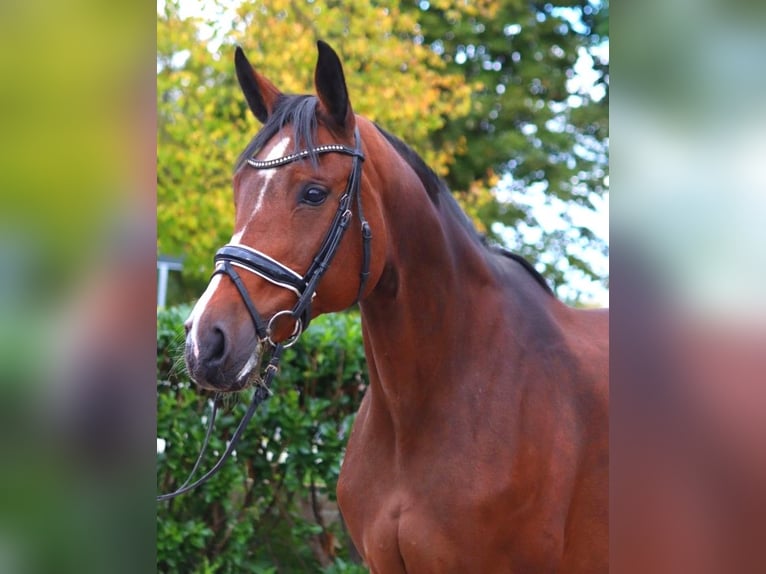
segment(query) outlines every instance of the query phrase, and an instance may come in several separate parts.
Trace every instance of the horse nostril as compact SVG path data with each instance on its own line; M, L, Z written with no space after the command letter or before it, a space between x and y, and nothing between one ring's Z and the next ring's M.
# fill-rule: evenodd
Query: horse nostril
M225 352L225 337L223 331L217 327L213 327L209 342L210 344L208 357L210 361L217 362L221 361L223 359Z
M192 323L191 319L188 319L184 324L185 335L188 337L188 335L191 329Z

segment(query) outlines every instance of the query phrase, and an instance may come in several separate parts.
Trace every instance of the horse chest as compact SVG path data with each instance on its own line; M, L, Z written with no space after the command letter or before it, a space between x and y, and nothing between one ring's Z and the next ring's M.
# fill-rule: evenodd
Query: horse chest
M338 501L355 544L373 573L390 574L409 572L425 573L480 572L485 574L523 572L572 572L589 571L566 568L565 531L575 483L575 451L565 454L560 446L530 448L531 441L504 441L494 444L490 434L471 437L472 447L458 442L471 433L452 433L452 440L430 440L431 449L418 449L416 455L408 457L398 450L394 441L382 440L381 419L370 415L369 405L363 405L351 436L338 487ZM485 430L500 428L493 419L480 426ZM537 443L547 444L542 435L536 433Z
M450 474L459 465L453 460L443 465L443 456L435 451L433 458L418 466L419 472L405 461L398 460L384 444L370 440L363 429L356 429L351 438L338 486L338 502L355 544L373 573L396 574L409 572L446 574L479 571L486 574L526 571L513 565L519 560L527 566L529 535L537 537L543 532L545 540L531 545L536 548L546 548L542 558L546 562L560 553L559 540L548 534L544 518L534 521L541 526L526 532L518 531L510 517L514 516L513 503L503 502L502 489L509 487L500 480L476 486L476 476L464 473ZM530 525L530 519L521 521Z
M339 499L353 539L371 572L375 574L404 574L408 572L441 573L452 572L451 567L457 564L454 550L442 536L441 526L426 512L416 506L405 491L395 483L386 482L382 476L379 487L364 489L351 478L346 484L346 494ZM385 483L391 488L382 488Z
M487 505L477 504L468 497L457 503L440 492L428 494L407 487L405 480L393 481L383 471L377 484L357 482L359 476L353 471L339 490L339 502L354 542L373 574L463 574L467 572L480 572L484 574L505 574L531 571L554 572L556 559L561 555L561 539L552 533L544 516L533 520L523 515L514 515L524 525L536 524L534 528L517 529L513 524L514 513L487 511Z

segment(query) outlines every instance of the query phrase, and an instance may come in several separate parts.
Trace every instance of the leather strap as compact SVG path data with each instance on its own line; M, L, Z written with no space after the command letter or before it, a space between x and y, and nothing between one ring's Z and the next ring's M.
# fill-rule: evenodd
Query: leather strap
M216 268L213 275L220 273L226 274L233 282L245 304L252 319L256 333L259 339L265 339L268 335L267 325L258 312L255 306L252 302L245 286L241 279L234 269L229 261L223 261L222 265Z
M248 160L249 165L257 169L271 169L310 157L311 154L338 153L349 155L354 159L344 192L339 201L338 207L328 230L314 258L303 276L276 260L249 246L229 244L219 249L215 256L217 267L214 273L226 273L234 282L253 319L259 338L271 341L268 323L263 322L232 265L236 265L253 273L278 286L291 290L299 298L289 313L300 325L295 326L299 333L306 329L311 319L311 305L319 281L329 267L353 216L351 205L355 201L360 222L363 246L362 265L356 303L363 295L369 275L371 230L363 214L361 196L361 175L364 156L361 150L361 141L357 127L355 131L355 150L338 144L323 145L311 151L307 150L272 160Z
M231 279L238 291L252 319L256 334L260 340L271 343L273 350L261 384L256 387L249 407L233 434L225 451L212 468L196 481L190 483L200 464L209 442L218 409L219 397L215 399L213 410L202 448L190 474L184 483L173 492L157 496L157 501L169 500L187 492L204 483L217 473L236 446L241 435L260 404L269 396L271 383L276 374L284 348L294 343L308 325L311 315L311 304L319 281L328 268L350 223L352 217L351 204L356 197L357 212L361 225L363 244L363 257L357 301L362 297L369 273L371 230L362 212L361 191L361 163L364 159L358 127L355 133L355 149L333 144L268 161L248 160L249 164L257 169L271 169L308 157L313 153L342 153L353 157L352 169L332 223L306 274L302 276L288 267L257 250L243 245L224 245L215 255L216 267L212 275L225 274ZM291 310L277 312L267 324L256 309L235 266L251 272L278 286L291 290L299 298ZM272 320L281 314L290 314L297 322L293 337L283 344L273 342L269 328Z
M171 493L157 495L157 502L168 500L190 491L206 482L217 473L236 447L242 433L254 414L257 408L271 393L270 389L272 381L278 370L278 366L284 349L280 344L273 349L272 355L265 371L262 382L255 388L251 402L245 414L233 434L226 449L214 466L205 474L193 483L189 484L198 468L209 441L218 409L220 397L216 395L210 421L203 446L191 473L181 486Z

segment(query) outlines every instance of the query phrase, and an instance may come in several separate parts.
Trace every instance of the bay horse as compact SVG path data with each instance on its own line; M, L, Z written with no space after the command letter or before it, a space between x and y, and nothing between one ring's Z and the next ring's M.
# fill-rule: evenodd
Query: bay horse
M238 160L233 181L236 211L233 238L216 256L216 273L187 320L186 361L191 376L200 386L224 392L240 390L252 380L266 349L291 344L317 315L344 310L359 302L370 382L351 432L337 488L337 500L354 543L372 573L470 573L605 572L608 567L608 315L606 310L576 310L557 300L543 278L524 259L484 242L442 182L412 149L371 121L353 113L341 63L333 49L319 41L314 96L285 95L251 66L241 49L236 49L235 69L248 106L263 126Z

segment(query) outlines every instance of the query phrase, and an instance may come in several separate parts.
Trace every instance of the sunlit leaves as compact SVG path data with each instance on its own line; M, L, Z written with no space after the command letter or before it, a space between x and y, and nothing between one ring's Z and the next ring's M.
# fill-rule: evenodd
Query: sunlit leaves
M326 1L273 0L269 2L242 2L219 47L202 38L210 35L210 28L228 28L220 18L216 22L181 18L177 5L170 1L158 18L158 97L159 123L158 160L158 222L159 252L186 256L185 273L203 278L211 270L211 257L217 247L226 242L232 231L231 170L237 156L260 126L250 115L234 79L233 45L242 45L254 66L286 93L312 93L317 39L326 40L337 50L343 61L354 111L380 123L407 141L439 172L446 175L450 163L465 141L459 138L434 145L431 136L453 118L469 113L471 88L460 75L447 72L443 61L429 48L413 40L420 34L418 19L411 11L402 11L394 1L384 7L358 0L341 3Z
M457 150L445 178L481 229L507 242L521 222L533 222L524 198L530 188L544 188L545 194L566 204L590 205L592 197L606 193L605 177L608 173L608 56L603 42L607 40L605 18L609 4L584 0L553 2L527 2L516 0L478 4L487 10L464 11L456 16L454 3L446 1L411 2L410 10L417 13L422 26L423 43L440 55L448 72L461 74L472 88L470 113L453 117L431 135L434 144L463 138L467 145ZM556 265L579 253L601 249L603 240L574 229L575 233L548 236L536 247L513 241L510 247L545 265L546 274L559 286L571 276ZM499 191L491 181L495 174L504 175L505 186ZM589 277L594 276L587 263L575 266Z
M167 2L158 18L158 218L159 252L185 256L186 277L206 278L216 248L227 241L232 231L231 170L236 157L260 126L247 109L233 75L233 45L241 45L256 68L287 93L312 93L317 38L329 42L342 58L354 110L377 122L412 146L447 182L482 231L509 242L509 234L501 232L533 219L521 200L530 187L543 185L548 196L586 206L605 192L608 173L608 56L604 46L608 5L581 0L550 3L487 0L455 3L448 0L415 0L375 3L359 0L274 0L200 3L199 19L181 18L177 3ZM567 257L584 250L601 250L604 242L590 234L567 234L568 245L557 245L553 235L546 241ZM511 245L538 261L551 261L536 246ZM544 266L559 285L568 276L555 271L553 262ZM501 176L507 184L501 194L495 186Z

